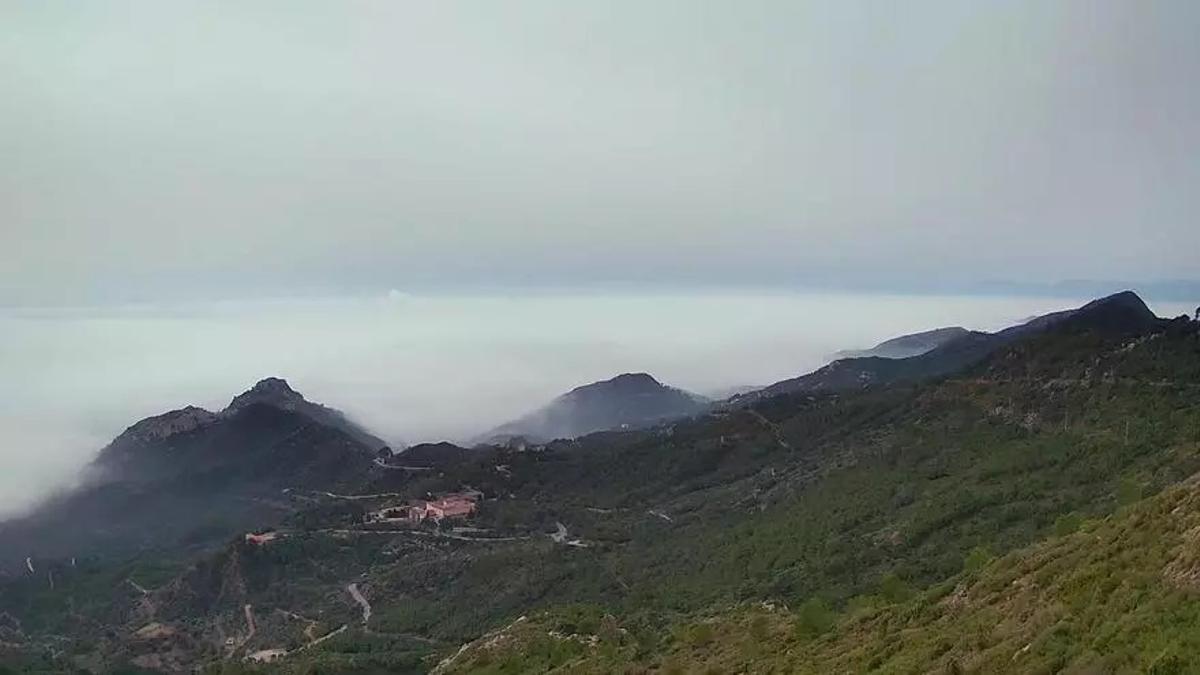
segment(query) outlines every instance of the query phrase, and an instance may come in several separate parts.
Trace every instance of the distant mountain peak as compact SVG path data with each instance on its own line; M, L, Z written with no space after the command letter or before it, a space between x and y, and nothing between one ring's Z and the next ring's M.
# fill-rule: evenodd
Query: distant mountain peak
M195 461L218 461L222 455L219 449L226 446L237 447L237 442L213 442L212 438L238 437L243 438L281 427L323 427L339 432L372 453L386 447L386 443L335 409L308 401L282 378L269 377L259 381L251 388L233 398L229 405L217 414L196 406L189 406L144 419L129 427L100 452L93 464L104 471L118 470L112 475L128 477L137 473L154 476L179 470L173 463L162 464L160 460L164 451L186 446L211 444L216 450L208 454L209 459Z
M616 376L606 382L621 383L623 382L628 383L635 382L652 384L661 386L660 382L650 374L643 372L638 372L634 373L623 373Z
M597 390L607 390L634 393L646 391L656 391L667 387L650 375L643 372L637 373L623 373L612 378L576 387L568 395Z
M1070 324L1087 326L1108 331L1142 331L1158 322L1158 318L1135 291L1127 290L1091 301L1073 312L1068 319Z
M1119 308L1140 313L1151 317L1155 316L1138 294L1131 290L1126 290L1091 301L1080 308L1079 312L1084 312L1101 308Z
M545 406L525 416L496 428L482 437L485 441L496 442L518 437L536 441L576 437L597 431L643 427L699 412L710 403L703 397L666 385L644 372L622 373L612 378L577 387L558 397Z
M285 379L276 377L268 377L260 380L252 387L251 391L260 392L269 392L297 394Z
M285 379L274 377L268 377L258 381L255 385L248 390L234 397L222 413L227 415L232 414L252 404L259 403L265 403L286 410L295 410L308 402L302 395L293 389Z
M230 403L220 414L227 417L233 416L252 405L263 404L287 411L300 413L320 423L336 427L347 433L373 450L386 447L386 443L346 417L343 413L335 409L309 401L301 394L292 388L285 379L277 377L268 377L260 380L248 390L234 397Z

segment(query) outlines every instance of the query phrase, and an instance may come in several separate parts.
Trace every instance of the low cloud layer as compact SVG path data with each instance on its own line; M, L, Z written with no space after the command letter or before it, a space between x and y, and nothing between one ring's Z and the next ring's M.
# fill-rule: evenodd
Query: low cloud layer
M839 348L870 346L884 338L937 326L960 324L976 328L999 328L1036 313L1078 304L1074 299L761 294L653 295L546 295L502 297L415 296L398 292L375 299L144 306L99 310L0 311L0 444L0 513L9 513L71 478L104 444L138 419L193 403L216 411L263 376L283 376L309 399L341 408L392 443L465 439L526 412L574 386L632 371L648 371L664 382L703 394L745 384L764 384L814 369ZM1179 314L1183 307L1156 304L1159 314Z

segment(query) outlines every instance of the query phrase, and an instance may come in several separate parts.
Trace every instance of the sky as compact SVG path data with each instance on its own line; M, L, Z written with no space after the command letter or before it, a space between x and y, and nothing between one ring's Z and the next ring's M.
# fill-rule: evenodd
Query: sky
M1200 39L1200 3L1108 0L986 3L644 2L115 2L2 2L0 11L0 304L19 307L466 288L611 286L680 288L735 286L959 290L990 282L1050 283L1064 279L1194 279L1200 242Z

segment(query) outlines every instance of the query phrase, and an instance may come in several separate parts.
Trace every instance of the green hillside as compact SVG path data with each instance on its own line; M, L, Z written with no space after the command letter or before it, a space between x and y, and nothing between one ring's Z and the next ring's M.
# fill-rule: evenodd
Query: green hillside
M183 565L162 551L133 559L57 568L53 589L39 577L0 583L0 603L19 623L5 638L66 667L313 671L426 671L471 644L445 668L483 672L656 670L847 671L869 669L926 672L933 667L994 672L1005 649L1008 657L1040 636L1055 599L1028 603L1041 614L1006 624L986 601L987 582L1029 561L1076 551L1115 528L1151 537L1154 528L1129 526L1125 512L1154 513L1200 465L1200 341L1194 321L1124 322L1125 304L1113 315L1101 309L1002 346L981 362L948 378L841 393L801 393L770 398L656 429L602 434L530 448L495 448L453 453L426 472L372 471L353 485L355 500L310 490L291 493L302 507L278 527L279 539L257 546L238 538L216 553ZM1138 633L1095 643L1095 621L1139 621L1137 611L1106 609L1102 602L1130 602L1114 591L1091 605L1079 590L1071 601L1084 603L1052 648L1030 647L1012 669L1090 654L1129 669L1144 666L1155 646ZM442 527L395 528L362 524L362 513L395 500L469 487L486 495L466 531ZM139 594L102 592L142 569L165 569ZM1139 584L1142 561L1129 558L1130 573L1113 570L1121 584ZM244 658L269 650L288 653L267 667ZM1172 534L1150 541L1171 557ZM365 621L350 585L373 607ZM1036 575L1038 592L1057 586ZM1148 584L1130 598L1152 598ZM960 607L957 619L936 608Z
M1200 672L1200 604L1200 478L1194 478L1099 520L1062 520L1059 535L995 559L982 552L968 557L963 572L920 593L880 593L856 598L840 614L811 601L791 609L769 603L747 604L699 614L662 631L655 651L642 651L629 630L613 616L581 609L552 611L517 622L487 636L445 662L441 672L714 672L1047 673Z

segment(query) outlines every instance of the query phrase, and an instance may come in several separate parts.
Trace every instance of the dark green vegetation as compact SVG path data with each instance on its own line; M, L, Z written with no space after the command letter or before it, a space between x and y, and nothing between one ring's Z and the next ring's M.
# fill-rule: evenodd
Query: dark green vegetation
M1200 485L1193 479L1101 519L1082 521L1077 532L1055 535L1044 542L974 564L970 555L963 571L920 592L889 590L882 583L879 593L857 597L837 614L815 599L793 610L767 603L745 603L685 616L646 639L632 632L646 628L627 624L597 610L555 609L509 625L477 642L447 664L443 672L507 673L514 672L775 672L818 673L871 671L885 673L967 672L1094 673L1122 672L1195 673L1200 646L1198 594L1200 590ZM656 639L654 651L641 650L639 640Z
M471 486L486 496L471 524L483 531L360 524L361 514L393 497L347 500L302 490L304 505L279 524L280 538L261 545L235 540L174 576L168 571L124 597L97 597L99 589L160 558L154 554L62 570L53 590L39 575L23 575L0 587L0 604L18 624L1 638L58 664L104 668L124 663L166 669L203 665L219 672L250 668L241 658L264 649L293 650L270 668L299 671L427 670L482 635L444 669L489 672L655 670L684 672L758 670L830 672L1035 671L1077 666L1099 672L1186 666L1197 651L1182 635L1199 627L1188 607L1193 559L1179 557L1196 519L1192 486L1171 487L1200 471L1200 339L1195 322L1156 320L1126 296L1118 296L1002 342L950 377L837 392L805 392L768 398L651 430L598 434L524 450L416 451L431 471L366 470L348 494L420 495ZM371 604L369 620L347 588L351 583ZM257 618L251 635L245 612Z

